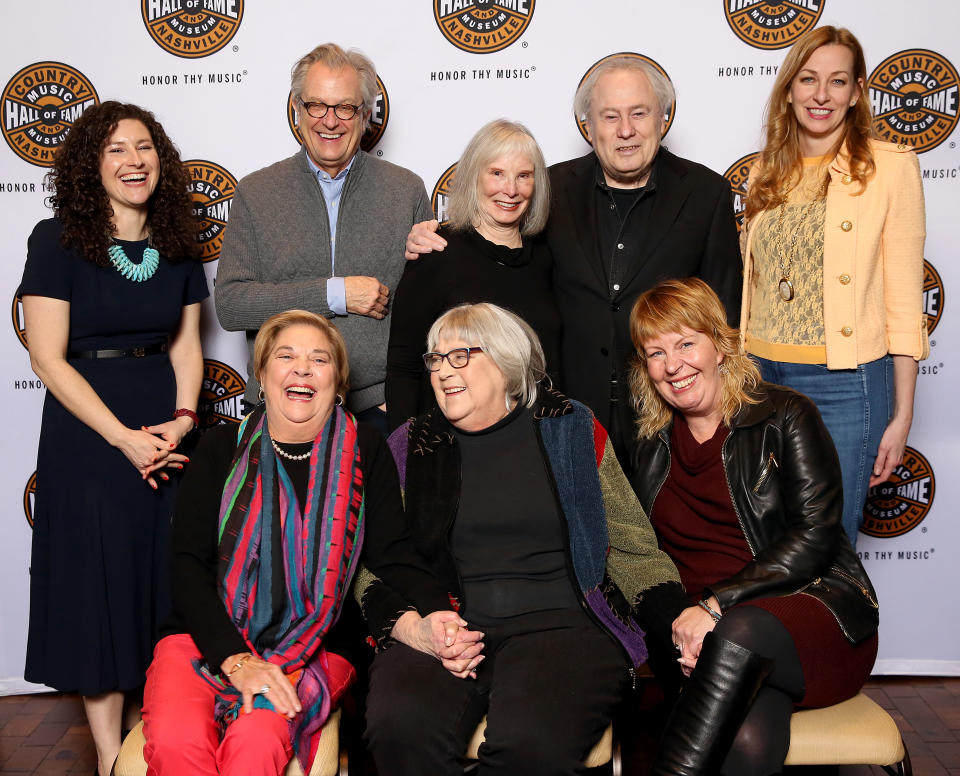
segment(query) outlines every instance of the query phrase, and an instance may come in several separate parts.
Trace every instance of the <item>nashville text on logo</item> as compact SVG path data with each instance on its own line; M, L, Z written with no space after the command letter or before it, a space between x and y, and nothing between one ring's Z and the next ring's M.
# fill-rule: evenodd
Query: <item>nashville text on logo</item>
M444 36L455 46L464 50L480 54L499 51L513 43L525 30L533 13L535 0L441 0L434 0L434 11L435 19Z
M801 35L816 24L822 12L825 0L793 0L789 3L775 0L723 0L727 21L733 32L742 40L755 48L768 49L779 49L789 46Z
M142 0L142 14L144 23L153 39L167 51L181 57L194 58L207 56L223 48L236 32L243 15L243 0Z

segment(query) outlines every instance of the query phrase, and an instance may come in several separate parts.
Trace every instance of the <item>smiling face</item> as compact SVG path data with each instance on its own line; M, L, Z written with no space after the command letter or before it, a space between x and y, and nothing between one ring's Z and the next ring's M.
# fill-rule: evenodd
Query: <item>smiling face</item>
M502 373L490 357L485 352L473 352L465 366L458 369L452 367L447 359L443 359L438 371L430 373L430 379L439 406L445 417L456 427L465 431L480 431L494 424L507 414L506 401L506 382ZM441 336L437 342L435 352L446 353L454 348L478 346L477 344Z
M307 72L300 97L302 101L297 103L299 129L309 156L318 167L333 178L348 164L360 146L364 124L363 108L348 120L337 118L333 106L343 103L362 105L362 98L359 76L353 68L346 67L335 70L318 61ZM318 119L310 116L302 105L307 102L321 102L330 106L325 116Z
M706 419L719 421L721 417L720 404L722 380L719 370L723 357L706 335L684 327L681 331L661 334L643 342L643 348L649 377L655 388L667 403L685 415L689 419Z
M478 231L486 237L492 239L491 235L504 230L519 231L521 219L528 208L534 192L534 164L524 154L517 153L495 158L481 170L478 182L479 206L480 204Z
M607 184L616 188L636 188L646 184L666 126L665 118L648 79L643 73L635 70L613 70L599 77L592 91L587 119L587 132L604 172Z
M134 119L121 119L107 141L100 158L101 180L117 219L122 210L144 211L160 179L160 160L149 131L141 121Z
M306 442L314 439L330 416L336 394L337 371L330 344L325 334L313 326L298 324L289 326L279 333L261 374L257 375L263 389L270 435L279 442Z
M791 104L799 126L799 138L801 150L804 156L820 156L831 151L844 133L846 113L858 100L862 92L863 82L854 78L854 61L853 52L843 44L828 44L816 49L802 66L792 80L787 100Z

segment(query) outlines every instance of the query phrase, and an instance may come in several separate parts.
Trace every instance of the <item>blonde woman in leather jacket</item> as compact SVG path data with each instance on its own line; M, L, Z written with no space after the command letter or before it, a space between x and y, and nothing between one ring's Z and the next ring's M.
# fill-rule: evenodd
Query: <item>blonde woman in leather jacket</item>
M668 725L654 768L655 774L779 774L789 746L789 720L794 708L828 706L857 694L876 658L878 612L876 594L841 527L842 483L836 450L814 404L799 392L762 382L755 366L743 351L718 298L702 280L667 280L638 298L631 315L631 333L637 352L630 389L638 410L638 439L631 482L657 533L660 546L676 564L692 604L672 624L681 669L689 678Z

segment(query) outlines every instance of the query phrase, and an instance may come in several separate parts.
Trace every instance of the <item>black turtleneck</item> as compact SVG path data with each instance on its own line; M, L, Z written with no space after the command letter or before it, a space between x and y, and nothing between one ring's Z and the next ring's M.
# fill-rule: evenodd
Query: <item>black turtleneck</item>
M386 386L387 411L391 430L434 406L435 400L421 357L426 350L426 339L429 328L439 315L453 306L464 303L490 302L515 312L530 324L539 337L546 357L547 368L555 387L559 387L561 318L552 291L552 260L546 244L538 239L525 239L522 248L513 249L491 243L474 230L460 231L443 228L438 232L449 243L444 251L425 255L415 261L408 261L392 303Z
M551 483L529 408L518 406L502 420L481 432L454 431L461 455L462 481L458 511L451 534L451 547L461 580L465 616L472 625L489 626L510 617L537 612L580 608L566 565L564 523Z

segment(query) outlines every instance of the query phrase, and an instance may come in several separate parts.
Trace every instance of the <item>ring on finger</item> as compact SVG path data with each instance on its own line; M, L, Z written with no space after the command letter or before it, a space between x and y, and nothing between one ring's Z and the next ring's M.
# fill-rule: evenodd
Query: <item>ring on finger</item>
M271 688L268 684L265 684L258 690L254 693L256 695L261 694L265 694L269 692Z

